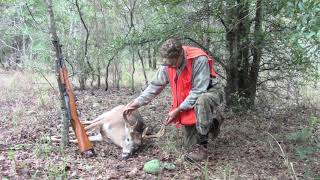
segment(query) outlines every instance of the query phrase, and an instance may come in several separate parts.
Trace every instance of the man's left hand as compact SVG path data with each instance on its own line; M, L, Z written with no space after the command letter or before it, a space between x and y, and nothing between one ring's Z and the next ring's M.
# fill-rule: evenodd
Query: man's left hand
M181 110L179 109L181 108L177 108L169 112L168 116L165 122L165 125L167 125L174 121L175 119L179 114Z
M133 101L126 105L124 113L126 115L131 115L133 111L134 111L140 107L139 102L136 100Z

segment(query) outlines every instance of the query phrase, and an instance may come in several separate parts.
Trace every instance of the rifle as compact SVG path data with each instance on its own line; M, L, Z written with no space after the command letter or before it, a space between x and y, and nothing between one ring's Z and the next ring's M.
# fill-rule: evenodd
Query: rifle
M82 124L81 124L77 113L75 100L74 96L72 92L72 88L69 82L67 69L66 68L62 54L61 48L56 30L56 28L52 6L52 0L46 0L45 3L47 4L49 19L49 29L56 56L56 60L55 60L57 79L59 87L60 92L60 96L62 105L65 104L66 110L66 115L71 124L77 138L80 151L85 157L90 157L94 155L93 147L90 141ZM68 133L68 128L66 125L66 129ZM67 142L62 142L65 143Z
M68 78L68 72L64 62L64 60L61 54L61 48L58 42L56 41L57 42L53 42L54 46L56 47L58 59L58 63L56 64L59 71L58 78L59 83L60 93L63 93L63 97L66 109L66 114L68 119L71 123L73 129L75 133L76 137L78 141L78 147L80 151L84 156L89 157L94 155L93 147L87 135L83 125L81 123L79 119L76 107L75 98L72 89L71 85Z

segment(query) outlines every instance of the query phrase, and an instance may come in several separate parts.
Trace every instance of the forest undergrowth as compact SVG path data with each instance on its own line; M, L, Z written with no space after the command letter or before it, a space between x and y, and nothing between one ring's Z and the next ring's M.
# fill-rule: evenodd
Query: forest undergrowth
M64 150L57 145L50 142L50 135L59 135L61 128L59 105L59 95L54 78L47 78L53 87L40 75L36 74L0 70L0 115L0 179L19 179L42 178L48 179L59 178L75 179L79 178L88 179L215 179L234 179L238 178L253 179L320 179L320 144L319 135L320 117L319 106L306 101L300 104L289 105L268 101L258 101L257 109L239 114L228 112L221 128L221 133L218 138L209 142L209 156L208 161L197 163L191 163L183 159L186 151L182 145L183 131L172 126L168 127L165 136L145 142L139 151L132 157L126 160L121 159L121 149L110 142L101 142L93 144L97 154L96 157L86 159L80 156L76 146L72 144ZM102 89L94 88L82 91L75 90L80 120L91 120L106 111L120 104L126 104L139 95L139 92L131 93L130 88L123 87L119 89L111 88L107 92ZM166 91L149 105L141 108L142 115L147 125L155 132L160 128L161 121L165 118L170 105L170 91ZM144 163L153 159L159 159L164 162L171 162L177 166L174 170L165 170L156 175L147 174L142 171Z

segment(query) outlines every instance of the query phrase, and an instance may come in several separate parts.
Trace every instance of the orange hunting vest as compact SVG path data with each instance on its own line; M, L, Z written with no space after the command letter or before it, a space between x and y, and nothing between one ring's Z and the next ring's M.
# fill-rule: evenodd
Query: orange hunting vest
M216 77L217 75L213 68L213 59L205 52L202 49L188 46L183 46L183 49L186 54L186 59L187 63L185 68L182 71L179 77L177 77L177 75L176 68L172 68L168 66L167 67L167 71L170 84L172 93L172 97L173 97L170 111L178 107L186 98L189 94L189 93L192 88L192 61L196 59L197 57L202 56L206 56L208 59L209 66L210 68L210 72L213 77ZM187 126L195 125L196 123L196 118L194 110L194 108L188 110L180 112L178 117L175 120L177 126L178 128L180 123L181 124Z

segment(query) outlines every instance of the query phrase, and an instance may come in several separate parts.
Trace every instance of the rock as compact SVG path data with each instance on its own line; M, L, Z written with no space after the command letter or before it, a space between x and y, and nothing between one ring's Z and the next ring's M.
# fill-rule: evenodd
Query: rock
M175 165L172 163L166 163L166 162L162 164L162 167L165 169L170 170L174 170L175 169Z
M143 167L144 172L151 174L156 174L160 172L161 170L160 161L158 159L154 159L154 160L149 161L144 164L144 169Z
M176 167L173 163L169 163L165 162L163 163L158 160L159 159L155 159L150 161L149 161L145 163L144 168L143 167L144 172L151 174L155 174L159 173L162 169L170 170L174 170Z

